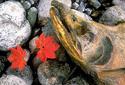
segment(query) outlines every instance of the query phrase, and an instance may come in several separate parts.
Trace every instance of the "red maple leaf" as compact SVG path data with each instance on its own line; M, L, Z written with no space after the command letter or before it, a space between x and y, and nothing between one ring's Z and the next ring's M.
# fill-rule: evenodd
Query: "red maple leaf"
M51 59L55 59L56 58L56 54L55 53L58 49L60 47L59 44L58 44L55 42L53 37L51 36L46 36L42 33L38 39L36 39L35 43L37 48L40 50L38 51L36 56L43 62L44 62L48 59L46 58Z
M26 51L24 50L19 46L15 47L17 48L11 48L9 49L11 52L10 56L8 58L9 62L13 63L11 65L12 70L13 69L17 69L22 70L25 68L26 62L24 59L25 56L26 58Z

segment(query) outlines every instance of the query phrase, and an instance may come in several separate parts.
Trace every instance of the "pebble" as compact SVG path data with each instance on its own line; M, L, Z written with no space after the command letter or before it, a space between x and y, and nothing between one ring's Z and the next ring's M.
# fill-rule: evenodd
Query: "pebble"
M77 3L78 3L81 1L79 0L74 1Z
M85 10L86 5L85 4L84 2L80 2L79 6L77 10L81 12L84 12Z
M66 83L65 85L89 85L82 77L76 76L78 77L73 78Z
M99 22L105 24L112 25L119 24L117 23L121 22L125 21L125 11L119 6L113 6L111 7L105 11L99 20Z
M21 78L14 75L3 75L0 79L0 85L27 85L29 84L25 84L27 83L22 79Z
M41 60L39 58L35 57L34 58L32 62L35 70L36 69L37 69L41 63Z
M0 4L0 37L1 35L0 40L0 50L6 51L7 50L10 48L17 46L17 45L25 43L28 39L29 35L30 37L31 32L31 28L29 23L26 19L25 15L25 11L23 7L19 2L15 1L7 1L5 2Z
M31 7L31 3L29 1L25 1L23 4L23 6L26 10L30 8Z
M121 4L125 3L125 0L114 0L111 2L115 5L123 5Z
M36 47L35 40L39 37L38 36L34 37L31 41L30 39L29 46L31 53L33 53L37 48Z
M14 70L9 67L6 72L8 76L9 75L14 75L21 78L21 79L26 80L24 81L28 84L26 85L32 85L33 79L32 72L29 66L26 66L24 70L23 71L15 70Z
M38 11L35 7L31 7L28 11L27 18L29 21L32 27L35 25L37 18Z
M51 5L51 1L53 0L40 0L38 7L38 18L39 22L38 23L42 24L40 25L44 25L48 22L48 18L50 18L49 12ZM71 0L57 0L62 3L63 3L68 6L71 7Z
M42 63L38 68L37 72L38 76L38 78L41 84L44 85L62 85L62 82L68 77L70 70L70 69L68 64L63 64L65 63L62 64L58 62L54 61L49 61Z
M97 0L89 0L90 5L91 5L97 9L101 6L101 3Z
M72 6L73 9L77 9L79 6L79 4L75 2L74 2Z
M87 7L84 11L84 13L88 14L86 15L91 15L92 11L92 9L88 8Z

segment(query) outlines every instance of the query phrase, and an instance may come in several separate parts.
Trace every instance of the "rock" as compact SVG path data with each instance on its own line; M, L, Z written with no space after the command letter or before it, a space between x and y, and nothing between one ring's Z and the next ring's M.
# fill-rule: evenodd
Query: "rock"
M6 51L7 50L10 48L17 46L17 45L25 43L29 36L30 36L31 32L31 28L29 23L26 19L25 15L25 11L23 7L19 2L13 1L7 1L1 4L0 5L0 37L1 35L0 40L0 50Z
M39 0L28 0L32 5L38 1Z
M85 10L86 5L85 4L83 1L81 1L77 10L81 12L84 12Z
M27 63L30 57L30 53L29 50L25 49L26 53L26 57L24 57L24 59Z
M38 7L38 16L39 22L41 25L45 25L47 23L49 16L50 18L49 14L49 10L51 6L51 1L53 0L40 0ZM58 1L63 3L68 6L71 7L71 0L58 0Z
M111 2L115 5L123 5L121 4L125 3L125 0L114 0Z
M31 53L33 53L36 49L36 47L35 40L39 37L38 36L34 37L31 41L30 39L29 46Z
M75 0L76 3L78 3L82 0Z
M15 1L7 1L5 2L0 4L0 15L5 19L8 21L9 19L11 21L20 27L24 21L25 19L25 11L23 7L19 2Z
M14 70L10 68L8 68L6 72L8 76L9 75L14 75L18 77L19 77L25 81L27 85L32 85L33 79L32 72L29 66L26 66L24 70L23 71L15 70Z
M73 9L77 9L79 6L79 4L75 2L74 2L72 6Z
M76 77L68 81L65 85L90 85L81 77Z
M34 69L38 68L41 63L41 60L39 58L35 57L34 58L32 62L33 62Z
M31 7L31 3L29 1L25 1L23 4L23 6L26 10L30 8Z
M88 8L87 7L84 11L84 14L85 12L88 16L89 15L92 13L92 9Z
M97 0L89 0L89 3L94 7L97 9L101 6L101 3Z
M34 25L36 22L38 10L34 7L32 7L28 10L28 14L27 18L29 21L31 25L31 26L35 26Z
M62 64L58 62L54 61L49 61L42 63L39 67L37 71L38 76L39 80L42 85L62 85L62 83L64 80L65 79L68 77L70 70L69 65L67 64Z
M56 0L66 5L71 8L72 1L70 0Z
M111 7L105 11L99 20L99 22L105 24L112 25L119 24L117 23L121 22L125 21L125 12L121 7L117 6L112 6L114 7Z
M5 75L1 77L0 80L0 85L27 85L29 84L25 84L27 83L22 79L16 76L12 75Z

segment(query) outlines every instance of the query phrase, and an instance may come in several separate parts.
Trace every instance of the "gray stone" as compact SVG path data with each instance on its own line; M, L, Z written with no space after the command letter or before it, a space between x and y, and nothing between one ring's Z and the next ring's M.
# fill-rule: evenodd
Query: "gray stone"
M36 47L35 40L39 37L38 36L34 37L31 41L30 39L29 46L31 53L33 53L36 49Z
M42 63L40 59L36 57L35 56L32 62L33 62L34 69L37 69L41 63Z
M10 48L17 46L17 45L25 43L29 36L30 36L31 32L31 28L29 23L26 19L25 15L25 11L23 7L19 2L13 1L7 1L1 4L0 5L0 37L1 35L0 40L0 50L6 51L7 50Z
M84 2L80 2L79 6L77 10L81 12L83 12L84 11L86 6Z
M78 76L79 77L76 77L68 81L65 85L89 85L83 78Z
M24 70L23 71L15 70L14 70L10 68L8 68L6 72L8 76L9 75L14 75L18 77L19 77L25 81L27 85L32 85L33 79L32 72L29 66L26 66Z
M32 5L39 0L29 0L29 1Z
M92 13L92 9L88 8L86 8L84 12L85 13L88 15L90 15Z
M73 9L77 9L79 6L79 4L75 2L74 2L72 6Z
M38 10L34 7L32 7L28 10L28 14L27 18L29 21L31 25L31 26L35 26L34 25L36 22Z
M79 0L74 1L77 3L78 3L81 1Z
M101 6L101 3L97 0L89 0L90 4L97 9Z
M29 1L25 1L23 4L23 6L26 10L30 8L31 7L31 3Z
M113 25L117 24L121 22L124 22L125 20L125 11L119 6L114 6L112 7L111 7L104 12L99 21L99 22L104 24Z
M68 77L70 70L69 65L67 64L62 63L64 64L62 64L58 62L54 61L49 61L42 63L39 67L37 71L38 76L39 80L42 85L62 85L62 83L64 80L65 79Z
M121 4L125 3L125 0L114 0L111 2L115 5L123 5Z
M19 2L15 1L7 1L5 2L0 4L0 14L4 19L9 20L10 20L15 23L19 26L21 26L25 19L25 11L23 7Z
M25 84L27 83L22 79L19 77L12 75L3 75L0 79L0 85L27 85L29 84Z

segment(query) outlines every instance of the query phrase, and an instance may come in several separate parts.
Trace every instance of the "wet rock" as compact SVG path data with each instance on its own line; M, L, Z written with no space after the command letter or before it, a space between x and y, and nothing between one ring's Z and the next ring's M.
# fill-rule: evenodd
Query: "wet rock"
M23 6L26 10L30 8L31 7L31 3L29 1L25 1L23 4Z
M36 22L38 10L34 7L32 7L28 10L28 14L27 18L29 21L31 25L31 26L35 26L34 25Z
M0 79L0 85L27 85L29 84L25 84L27 83L22 79L19 77L12 75L3 75Z
M37 72L39 80L42 85L62 85L62 83L64 80L65 79L66 79L69 74L70 70L69 65L67 64L62 63L64 64L62 64L58 62L54 61L48 61L46 62L41 64L38 69Z
M24 70L23 71L15 70L14 70L10 68L8 68L6 72L8 76L9 75L14 75L18 77L19 77L25 81L27 85L32 85L33 79L32 72L29 66L26 66Z
M25 15L25 11L23 7L19 2L13 1L7 1L1 4L0 5L0 37L1 35L0 40L0 50L6 51L7 50L10 48L14 47L20 44L23 44L25 41L26 43L26 41L30 35L31 31L31 28L29 23L26 19Z
M89 0L90 4L97 9L101 6L101 3L97 0Z
M65 85L90 85L81 77L76 77L68 81Z
M104 12L99 21L99 22L104 24L113 25L117 24L121 22L124 22L125 20L125 11L119 6L114 6L112 7L111 7Z
M41 25L45 25L47 23L49 16L50 18L49 14L49 10L51 6L51 1L53 0L40 0L38 7L38 12L39 10L38 15L39 22ZM68 6L71 7L71 0L58 0L58 1L63 3Z

